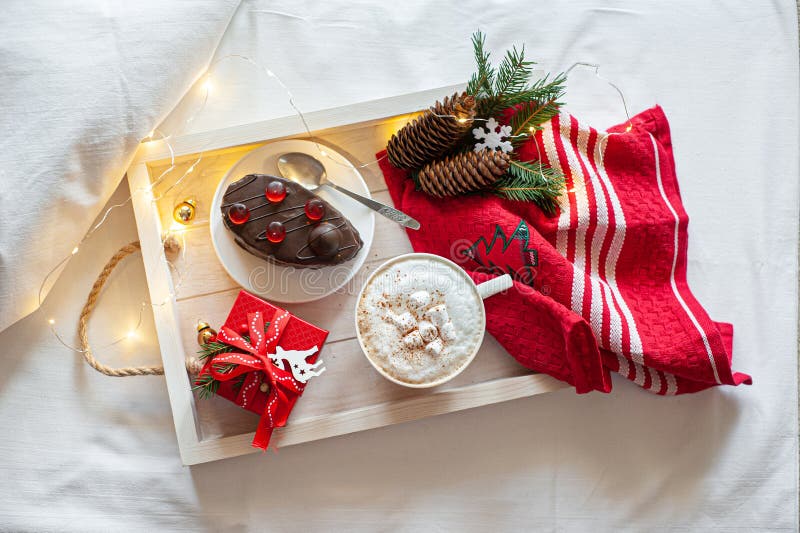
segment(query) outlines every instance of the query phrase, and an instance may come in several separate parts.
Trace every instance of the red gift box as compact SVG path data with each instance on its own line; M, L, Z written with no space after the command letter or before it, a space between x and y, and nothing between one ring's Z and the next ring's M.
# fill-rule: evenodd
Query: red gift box
M284 426L287 418L297 400L303 392L308 377L321 373L321 369L313 370L329 332L313 325L245 291L240 291L226 320L216 336L216 341L228 345L232 350L215 355L207 361L198 376L198 380L205 375L211 374L220 383L215 393L261 416L252 445L266 450L273 428ZM230 369L230 363L237 365Z

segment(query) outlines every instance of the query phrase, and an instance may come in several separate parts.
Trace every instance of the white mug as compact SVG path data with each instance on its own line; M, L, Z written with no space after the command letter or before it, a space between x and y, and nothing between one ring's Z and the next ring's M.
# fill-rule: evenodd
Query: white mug
M411 259L422 259L439 262L454 270L460 276L464 278L468 285L481 300L513 287L513 280L507 273L477 285L473 281L462 268L453 262L440 256L426 253L410 253L398 256L387 261L378 267L368 278L362 287L355 304L355 325L359 344L366 358L379 374L390 381L403 386L413 388L428 388L438 386L452 379L462 372L472 361L479 351L485 332L486 320L485 309L482 304L478 306L480 334L470 354L462 365L449 374L430 382L420 383L410 383L404 382L390 375L369 356L363 342L358 323L358 309L365 290L370 284L376 275L395 263Z

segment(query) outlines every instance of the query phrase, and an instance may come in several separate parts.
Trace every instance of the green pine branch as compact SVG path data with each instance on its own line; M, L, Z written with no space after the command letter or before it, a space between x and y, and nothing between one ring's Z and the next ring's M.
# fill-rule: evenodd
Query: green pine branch
M558 107L562 104L559 101L563 96L565 92L565 86L566 77L562 72L551 79L549 74L533 82L528 86L521 90L515 93L509 94L506 98L505 102L510 106L533 101L543 102L550 101L555 102Z
M494 86L494 95L504 95L517 94L526 90L528 81L533 71L532 67L537 63L530 61L526 61L524 57L524 44L520 51L517 51L516 46L507 52L500 64Z
M223 343L216 341L214 341L201 345L201 349L197 352L199 360L204 361L217 355L223 353L231 351L231 347Z
M217 393L219 387L220 381L214 378L210 373L206 373L197 377L191 390L198 391L201 399L209 398ZM215 371L225 374L230 372L235 369L238 365L234 363L215 363L212 366ZM244 382L246 374L242 374L236 377L232 383L235 389L240 389Z
M198 391L201 399L206 399L214 396L217 392L220 382L214 378L211 374L204 374L197 377L192 388L193 391Z
M466 92L471 95L478 97L481 93L487 95L492 93L492 89L494 82L495 71L490 60L490 54L484 50L485 42L485 36L481 32L477 32L472 36L472 40L477 69L468 82Z
M220 382L209 373L200 376L196 379L192 389L198 391L201 399L208 398L216 394ZM198 357L201 361L205 361L218 355L224 353L232 352L232 347L219 341L214 341L202 345L198 353ZM215 363L212 368L221 373L226 373L236 368L237 364L233 363ZM236 377L232 383L235 389L240 389L245 380L246 373ZM242 336L249 344L250 340L249 335L243 334ZM270 323L266 322L264 325L264 332L266 333Z
M477 69L468 82L466 92L476 98L476 115L481 118L498 117L503 110L516 105L534 101L539 102L549 102L548 106L557 108L560 104L559 99L563 96L565 77L562 73L552 79L548 76L534 82L530 81L533 71L534 61L526 60L524 46L519 50L514 47L506 52L497 69L492 66L489 53L485 49L485 36L480 32L476 32L472 38Z
M493 185L494 193L501 197L518 201L527 201L535 203L547 214L551 215L559 211L558 198L563 192L565 184L564 177L560 172L537 161L530 161L524 162L512 160L506 175L497 180Z
M559 113L560 103L552 99L543 101L533 100L519 104L509 123L512 129L511 137L513 142L518 144L528 139L525 135L531 136L544 123L548 121Z

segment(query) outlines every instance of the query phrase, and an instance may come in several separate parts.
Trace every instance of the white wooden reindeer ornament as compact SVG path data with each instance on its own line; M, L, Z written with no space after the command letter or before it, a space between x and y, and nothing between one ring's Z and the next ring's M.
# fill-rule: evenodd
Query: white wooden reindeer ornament
M306 350L285 350L281 347L277 345L275 354L270 356L273 363L278 367L286 371L291 371L294 379L301 383L305 383L312 377L320 376L326 369L325 367L319 368L323 361L319 360L312 364L308 363L306 359L318 351L318 347L314 346ZM288 363L288 368L285 367Z

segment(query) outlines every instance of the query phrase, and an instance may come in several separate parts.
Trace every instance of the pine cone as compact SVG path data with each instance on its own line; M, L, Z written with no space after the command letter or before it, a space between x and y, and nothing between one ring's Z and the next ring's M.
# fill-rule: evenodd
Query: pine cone
M437 101L432 107L392 136L387 147L389 162L397 168L418 169L428 162L442 157L455 148L471 127L471 120L475 114L475 98L464 92L454 94L450 97L445 97L442 102Z
M482 189L489 186L506 172L510 164L510 155L501 151L496 151L489 149L485 149L478 152L468 152L456 154L439 161L430 162L420 170L417 176L418 185L425 192L436 197L450 196L466 192Z

